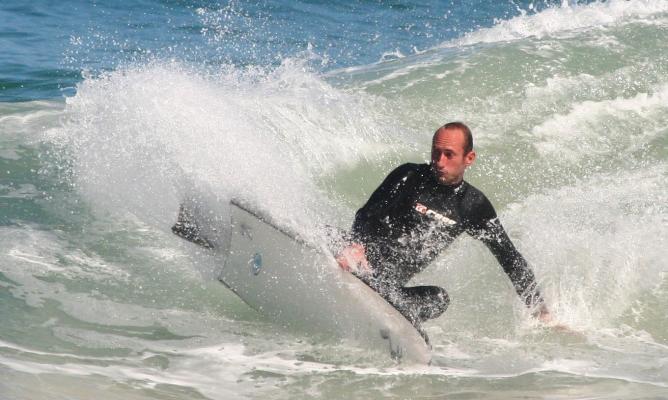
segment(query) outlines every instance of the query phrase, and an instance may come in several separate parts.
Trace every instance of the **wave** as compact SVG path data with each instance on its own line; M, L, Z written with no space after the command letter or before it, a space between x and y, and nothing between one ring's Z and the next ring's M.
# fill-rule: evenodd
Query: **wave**
M628 155L647 150L657 145L656 141L665 136L668 122L668 84L653 89L648 93L639 93L629 98L622 97L606 100L581 102L571 104L568 113L555 115L532 128L534 144L540 154L558 163L572 163L584 158L599 158L598 155L620 154L622 158Z
M491 28L484 28L468 34L462 38L443 43L441 47L453 47L468 46L476 44L502 42L528 38L562 37L576 35L584 30L593 29L602 30L615 25L639 22L644 23L657 23L665 26L668 22L668 3L662 0L612 0L608 1L597 1L592 3L569 5L566 1L559 7L552 7L531 15L524 12L519 16L507 20L501 21Z
M43 138L39 132L44 129L49 129L58 126L59 122L58 120L62 113L64 106L63 101L47 101L42 100L36 101L5 103L0 102L0 136L2 140L15 139L19 139L26 142L33 142L37 139Z

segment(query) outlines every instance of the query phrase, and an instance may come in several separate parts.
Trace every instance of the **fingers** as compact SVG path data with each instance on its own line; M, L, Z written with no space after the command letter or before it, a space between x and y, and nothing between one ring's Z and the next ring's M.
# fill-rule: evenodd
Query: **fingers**
M364 258L357 264L354 272L359 275L364 276L371 275L372 273L372 268L366 259L367 258Z
M553 318L551 314L547 311L543 311L545 312L541 312L538 317L541 322L545 324L550 324L553 322Z
M353 243L341 251L335 258L341 268L346 271L364 275L370 274L372 271L365 254L364 246L357 243Z
M533 317L538 319L539 320L544 323L548 323L552 321L552 317L546 305L544 303L539 306L539 308L533 313Z
M354 243L345 249L352 258L361 262L362 259L366 260L365 251L364 247L360 244L356 243Z
M339 265L344 271L348 271L349 272L351 271L351 267L349 261L348 263L348 258L342 255L338 255L335 259Z
M578 336L584 336L583 334L574 330L568 326L562 323L558 322L544 304L541 307L534 315L541 323L557 332L564 333L572 334Z

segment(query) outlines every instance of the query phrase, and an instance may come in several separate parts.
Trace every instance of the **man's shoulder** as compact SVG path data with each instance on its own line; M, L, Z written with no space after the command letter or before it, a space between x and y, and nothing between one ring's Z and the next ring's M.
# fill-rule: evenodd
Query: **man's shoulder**
M487 200L486 195L479 189L468 182L463 180L461 189L465 198L471 201L475 202L479 202Z
M389 175L391 177L405 179L403 178L408 178L414 175L424 175L429 169L429 164L405 163L395 168Z
M462 203L467 213L473 214L477 214L481 217L490 217L495 214L494 208L487 196L478 188L465 181L462 184Z
M429 164L421 163L405 163L398 166L395 170L395 171L416 172L424 172L428 170L429 170Z

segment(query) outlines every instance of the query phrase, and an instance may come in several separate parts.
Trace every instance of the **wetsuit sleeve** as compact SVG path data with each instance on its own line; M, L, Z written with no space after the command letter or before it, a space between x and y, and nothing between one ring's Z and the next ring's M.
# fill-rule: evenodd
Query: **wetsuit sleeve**
M527 306L532 307L537 305L543 303L543 299L538 288L534 274L524 257L518 251L513 244L499 220L493 207L488 199L484 198L481 208L477 214L482 217L478 222L473 225L469 232L472 236L482 241L489 249L498 261L510 279L517 293Z
M398 200L407 181L411 175L415 173L415 164L405 164L398 167L389 174L380 185L372 194L369 199L363 207L357 211L352 229L353 237L356 240L361 240L365 237L376 235L381 227L380 220Z

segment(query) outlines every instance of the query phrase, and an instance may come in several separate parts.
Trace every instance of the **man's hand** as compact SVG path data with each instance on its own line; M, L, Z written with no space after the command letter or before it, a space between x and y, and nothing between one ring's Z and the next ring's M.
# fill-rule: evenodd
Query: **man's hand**
M532 315L536 318L541 321L545 325L550 327L556 331L574 334L577 334L578 332L572 330L572 329L565 325L557 322L544 304L541 304L540 308Z
M545 304L541 304L538 310L537 311L533 313L533 316L542 322L543 324L550 325L553 323L553 318L551 314L547 308Z
M371 274L372 270L366 257L364 246L358 243L352 243L341 251L335 258L339 265L343 270L355 273L359 275L366 275Z

